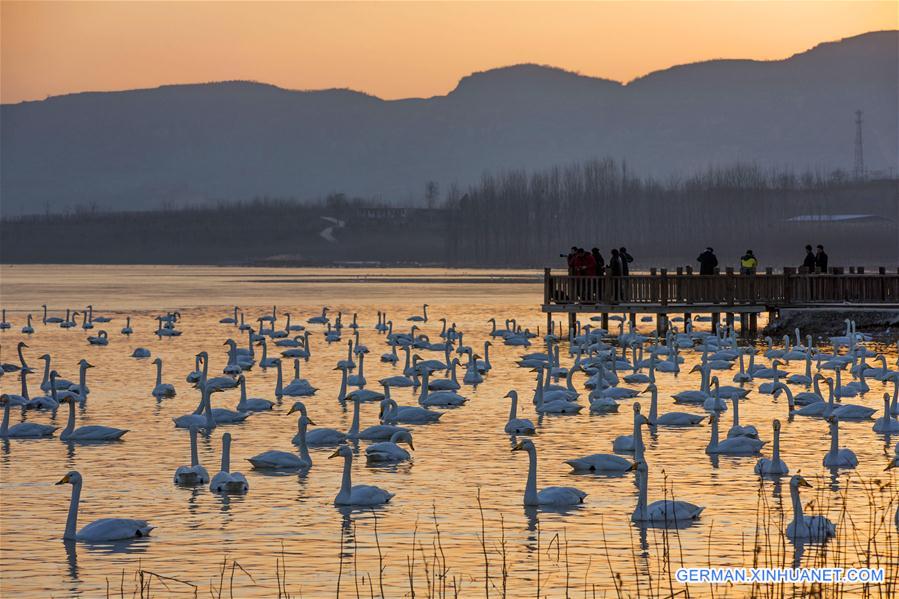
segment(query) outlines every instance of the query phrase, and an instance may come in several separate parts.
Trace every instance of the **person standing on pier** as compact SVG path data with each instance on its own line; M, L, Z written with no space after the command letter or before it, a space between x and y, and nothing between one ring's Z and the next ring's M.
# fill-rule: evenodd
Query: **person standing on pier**
M591 253L595 263L595 274L598 276L603 276L605 273L605 261L598 248L594 247L591 251Z
M622 269L622 276L629 276L629 263L633 262L633 258L627 251L625 247L621 247L619 250L619 256L621 261Z
M818 272L826 274L828 267L828 255L825 253L823 245L819 244L817 246L817 252L815 256L815 265L818 270Z
M813 273L815 271L816 263L816 257L812 250L812 245L805 245L806 255L802 264L801 267L808 269L808 271Z
M755 274L758 265L758 261L754 255L752 250L747 250L745 255L741 257L741 275L748 275Z
M700 275L714 275L714 270L718 265L718 260L714 253L713 248L707 247L705 251L700 254L697 259L700 265Z

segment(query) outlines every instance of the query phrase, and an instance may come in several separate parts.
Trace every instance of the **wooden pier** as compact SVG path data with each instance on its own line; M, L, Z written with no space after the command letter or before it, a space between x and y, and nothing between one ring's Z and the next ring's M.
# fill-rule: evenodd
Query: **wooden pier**
M577 276L553 273L548 267L544 272L544 298L542 309L547 315L547 327L556 313L568 313L570 328L574 328L578 314L600 314L603 328L608 329L609 313L627 314L634 325L638 314L654 314L660 335L668 329L668 314L683 314L686 318L696 314L711 314L713 329L717 328L721 314L725 314L727 326L734 328L735 318L739 317L741 334L756 335L758 314L767 312L770 321L776 318L782 309L862 309L899 310L899 269L889 272L883 267L875 273L865 273L864 268L833 268L827 273L810 273L787 267L776 275L770 267L764 273L741 275L729 268L723 273L712 275L695 275L689 268L670 273L665 269L651 269L650 273L616 277L610 276Z

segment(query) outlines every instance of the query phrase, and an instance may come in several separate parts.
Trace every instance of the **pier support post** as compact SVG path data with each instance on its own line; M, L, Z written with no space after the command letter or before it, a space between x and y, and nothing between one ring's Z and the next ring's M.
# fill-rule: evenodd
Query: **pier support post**
M577 325L577 315L573 312L568 312L568 325L569 337L576 333Z
M663 313L658 313L656 320L657 328L657 332L660 337L666 335L668 328L668 319L667 314Z
M546 319L546 334L550 334L552 332L553 314L554 313L548 312L546 314L547 318Z
M757 314L753 312L749 314L749 334L753 337L757 336Z
M717 333L718 331L719 324L720 318L720 313L715 312L711 314L712 320L712 329L711 329L713 333Z
M629 315L629 321L632 327L636 328L637 322L636 313L634 312L630 312Z
M608 312L603 312L601 315L601 325L604 330L607 331L609 330L609 316Z
M748 314L744 312L740 314L740 335L746 337L748 334Z
M732 331L734 330L735 320L735 316L733 312L729 312L727 313L726 314L726 323L729 330Z

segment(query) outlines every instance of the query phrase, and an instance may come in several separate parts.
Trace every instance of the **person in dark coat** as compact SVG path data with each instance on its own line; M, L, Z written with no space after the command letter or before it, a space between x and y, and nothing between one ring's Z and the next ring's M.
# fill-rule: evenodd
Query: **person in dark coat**
M609 263L609 267L612 276L622 276L622 262L620 256L619 250L615 249L612 249Z
M825 253L823 245L819 244L817 247L817 252L815 256L815 265L821 273L827 273L828 265L828 255Z
M605 261L598 248L594 247L591 251L595 264L595 271L596 275L601 276L605 275Z
M713 248L707 247L705 251L700 254L697 259L700 265L700 275L714 275L714 270L718 265L718 260L714 253Z
M801 267L807 268L810 272L814 272L816 264L816 258L811 245L805 245L806 255L802 264Z
M567 256L567 263L568 267L569 275L576 275L575 262L578 248L572 245L571 250Z
M621 261L622 267L622 276L629 276L629 263L633 262L633 258L627 251L625 247L621 247L619 251L619 256Z

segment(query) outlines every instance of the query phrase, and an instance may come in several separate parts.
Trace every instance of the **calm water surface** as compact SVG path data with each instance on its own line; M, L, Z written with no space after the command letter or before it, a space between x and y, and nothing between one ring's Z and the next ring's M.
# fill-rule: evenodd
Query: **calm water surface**
M235 597L277 595L275 562L284 552L289 591L306 596L334 596L340 575L342 593L356 594L354 575L375 575L374 592L378 594L375 523L384 560L386 596L410 596L406 561L415 548L419 596L426 594L421 553L432 555L436 521L447 565L466 596L483 593L484 581L479 490L493 585L500 585L501 539L504 535L510 596L532 595L540 555L543 593L563 596L567 569L579 594L585 582L599 593L615 593L610 570L620 573L629 595L663 564L660 532L649 529L645 548L629 518L637 496L633 478L572 475L563 460L595 452L610 452L613 438L632 431L632 400L622 401L618 414L549 417L537 421L531 404L535 374L514 364L520 354L544 349L541 341L530 348L492 347L493 369L480 387L462 386L468 405L447 412L438 425L411 426L416 444L412 463L377 469L358 459L353 464L353 484L375 484L397 494L389 504L376 510L345 511L331 505L342 474L342 461L326 459L331 449L311 449L314 465L308 472L274 475L255 472L245 458L269 449L291 450L297 419L285 414L293 401L286 397L271 413L253 414L244 424L219 427L199 442L200 460L213 474L218 468L222 432L233 434L232 469L245 472L251 488L247 496L216 496L206 488L184 489L171 484L174 468L189 461L187 431L173 428L172 418L194 410L199 393L184 381L198 351L210 351L212 374L226 365L225 338L246 339L233 327L218 323L237 303L251 320L277 308L303 323L324 305L344 312L346 324L357 312L364 342L372 350L364 370L370 384L402 369L377 361L387 346L373 328L378 310L386 311L401 330L426 301L432 318L423 328L436 341L442 316L457 324L467 345L481 347L489 332L488 317L513 318L532 330L544 327L540 285L521 280L534 273L507 272L513 283L492 282L493 273L426 270L389 271L172 267L3 266L2 301L14 328L2 332L3 362L13 362L15 343L27 340L26 357L35 368L46 351L63 377L77 380L77 361L86 358L97 367L89 372L90 398L78 414L79 424L101 424L131 429L120 443L70 446L57 438L0 443L0 594L8 597L103 596L109 584L117 594L124 570L126 594L133 588L133 573L141 568L195 583L204 596L217 583L223 558L235 559L256 581L237 571ZM689 565L749 566L760 496L776 510L790 497L786 483L760 482L752 472L756 458L707 457L708 426L686 429L661 429L646 438L651 500L662 496L663 471L678 497L706 506L700 522L677 535L674 562ZM741 406L741 421L756 425L769 441L771 418L783 420L782 453L793 472L800 470L816 485L804 498L837 521L846 494L846 509L858 528L865 529L872 518L860 480L887 479L884 437L871 432L872 422L842 423L840 442L858 454L859 469L832 475L820 465L830 442L825 422L803 417L786 423L787 403L753 391ZM502 431L509 412L508 390L517 389L523 397L519 415L538 422L539 485L574 485L589 493L585 506L567 513L525 510L521 505L528 457L510 451L511 441ZM73 468L85 477L79 524L109 516L145 518L157 527L150 539L120 547L66 546L62 541L71 487L52 484ZM327 345L318 325L311 325L313 357L302 372L320 391L305 402L316 425L347 430L353 413L336 402L339 378L332 366L346 354L345 342ZM113 322L94 326L111 334L108 347L89 346L84 330L40 325L42 302L56 315L94 303L95 313L113 317ZM700 355L687 351L681 375L657 373L661 411L703 411L691 406L674 407L671 394L699 387L698 374L687 374ZM177 397L159 401L150 396L156 373L151 361L128 357L140 345L165 361L164 381L175 384ZM255 367L248 375L248 395L274 400L275 371ZM182 312L181 337L157 339L153 316L175 308ZM869 380L872 391L851 401L880 408L885 385ZM28 420L65 426L66 408L55 415L28 412ZM238 390L214 395L214 405L234 408L240 394ZM362 427L377 423L378 405L362 405ZM34 314L36 334L26 337L19 333L27 310ZM20 392L17 374L0 378L3 392ZM895 531L879 530L881 546L899 548ZM416 404L410 388L393 391L400 404ZM161 595L193 592L172 582L170 590L153 585ZM129 314L136 334L128 338L118 333ZM39 390L40 371L30 377L32 396ZM730 427L730 410L722 416L722 431ZM805 364L792 363L788 369L801 373ZM723 372L722 384L730 384L731 372ZM563 343L563 362L572 362ZM886 348L892 366L896 350Z

